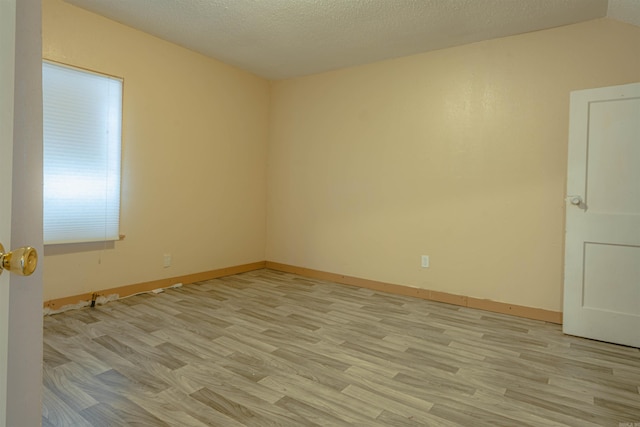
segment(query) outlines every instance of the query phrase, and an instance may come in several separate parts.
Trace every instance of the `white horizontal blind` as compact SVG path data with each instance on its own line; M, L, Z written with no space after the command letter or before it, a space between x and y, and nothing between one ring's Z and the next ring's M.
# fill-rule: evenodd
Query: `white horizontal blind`
M44 240L47 244L117 240L119 236L122 88L122 80L55 64L43 62L44 194Z

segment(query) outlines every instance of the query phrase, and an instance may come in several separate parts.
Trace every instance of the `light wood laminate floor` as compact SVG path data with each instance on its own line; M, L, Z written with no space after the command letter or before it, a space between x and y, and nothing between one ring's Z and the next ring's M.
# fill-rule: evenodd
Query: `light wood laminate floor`
M260 270L151 294L137 296L102 305L45 317L43 426L301 426L312 425L335 426L565 426L640 426L640 350L562 335L560 326L316 280L268 270Z

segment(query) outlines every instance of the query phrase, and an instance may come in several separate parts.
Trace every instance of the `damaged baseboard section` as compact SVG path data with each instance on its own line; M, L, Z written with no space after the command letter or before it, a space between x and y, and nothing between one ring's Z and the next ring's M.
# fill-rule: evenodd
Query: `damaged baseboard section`
M94 307L97 305L104 305L110 302L127 298L138 295L147 294L158 294L164 292L165 289L172 289L182 287L182 283L177 283L165 288L159 288L148 291L137 292L123 297L116 293L104 296L96 293L93 294L90 300L79 301L78 303L65 305L58 309L53 309L49 307L43 307L43 316L57 314L71 310L75 310L87 307Z
M59 309L55 310L48 307L43 307L43 314L44 316L61 313L66 311L79 309L85 307L92 307L96 305L103 305L109 302L114 301L120 299L119 294L112 294L107 296L99 295L94 299L90 300L80 301L75 304L69 304L64 306Z
M190 274L178 276L106 289L95 290L90 293L85 293L74 295L70 295L59 298L47 300L43 301L43 307L44 315L54 314L73 309L78 309L97 304L100 305L112 301L143 293L153 293L158 294L169 288L177 288L187 284L197 283L213 279L256 270L263 269L266 265L266 261L259 261L250 263L227 267Z

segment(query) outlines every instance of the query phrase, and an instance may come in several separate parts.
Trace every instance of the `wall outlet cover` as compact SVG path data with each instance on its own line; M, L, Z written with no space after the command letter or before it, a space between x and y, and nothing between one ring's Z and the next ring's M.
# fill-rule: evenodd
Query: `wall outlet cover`
M429 256L427 255L422 255L421 260L421 264L422 268L428 268L430 263Z

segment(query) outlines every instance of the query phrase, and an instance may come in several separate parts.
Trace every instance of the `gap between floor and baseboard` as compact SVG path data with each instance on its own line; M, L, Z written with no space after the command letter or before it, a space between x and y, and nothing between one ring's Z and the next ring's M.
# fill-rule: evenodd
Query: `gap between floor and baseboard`
M149 292L171 287L177 284L188 284L256 270L266 268L277 271L296 274L307 277L375 290L384 292L477 309L558 324L562 324L562 312L553 311L477 298L382 282L285 264L269 261L262 261L203 272L97 291L45 301L43 307L51 312L57 312L67 306L82 304L86 301L88 306L95 294L105 298L115 295L121 298L144 292Z
M44 302L45 315L48 312L57 312L63 310L69 306L77 306L89 305L95 294L108 300L118 299L140 293L149 292L171 287L177 284L188 284L256 270L265 268L266 261L258 262L223 268L199 273L185 275L118 287L100 290L72 296L48 300Z

